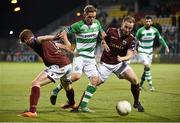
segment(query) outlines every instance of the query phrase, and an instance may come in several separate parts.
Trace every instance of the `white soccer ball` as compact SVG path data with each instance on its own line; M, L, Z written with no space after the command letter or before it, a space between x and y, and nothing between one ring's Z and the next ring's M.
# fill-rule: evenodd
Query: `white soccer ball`
M116 109L118 113L119 114L125 116L123 115L128 115L131 111L131 105L128 101L124 100L123 101L119 101L116 106Z

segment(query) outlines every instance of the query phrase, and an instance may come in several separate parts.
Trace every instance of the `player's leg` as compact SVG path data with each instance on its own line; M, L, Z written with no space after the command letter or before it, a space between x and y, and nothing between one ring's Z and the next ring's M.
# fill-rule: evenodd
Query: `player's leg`
M58 88L59 86L62 90L63 87L66 92L66 96L68 100L66 105L60 106L65 109L66 108L75 108L74 92L74 90L71 84L72 82L72 80L71 80L74 75L70 72L72 72L72 65L68 65L66 66L62 68L64 70L58 70L62 72L62 73L66 73L64 74L63 74L60 76L59 77L61 82L51 93L50 100L51 104L55 105L56 103L57 95L60 90L56 90L58 89L56 88L60 89ZM64 71L64 72L61 71L65 70ZM80 74L79 77L80 79Z
M66 80L61 79L59 84L51 91L50 101L52 105L55 105L56 103L58 93L63 89L63 84L61 83L68 82L66 83L71 83L72 82L71 79L64 79ZM66 91L66 93L67 93L67 92Z
M90 81L90 82L86 88L84 95L82 98L82 100L79 107L79 110L83 112L94 112L94 111L89 109L88 107L87 109L87 106L94 93L96 92L96 88L99 82L99 75L96 64L95 60L89 61L91 60L87 61L86 62L86 63L84 67L84 71L85 73L88 77Z
M66 92L66 96L68 100L66 104L62 105L61 108L65 109L70 108L74 109L78 107L77 106L75 103L74 94L74 90L71 85L71 83L66 81L62 81L63 88L64 88Z
M143 88L143 86L145 79L145 74L146 76L145 71L146 71L144 67L143 75L142 73L140 84L141 88Z
M152 77L150 66L151 66L152 59L152 55L149 55L148 58L148 62L146 66L145 65L146 71L146 78L149 86L149 90L152 91L156 90L155 89L153 86Z
M149 65L145 65L144 69L145 71L145 77L147 81L149 86L149 90L152 91L154 91L155 90L152 84L152 77L150 67Z
M90 79L91 82L90 82L86 88L84 95L80 104L80 111L85 112L94 112L94 111L89 109L88 107L87 109L87 106L94 93L96 92L96 88L97 84L94 83L98 83L99 79L99 77L97 76L92 76Z
M64 86L67 86L63 84L67 83L71 84L73 82L78 80L78 78L79 80L82 74L82 72L80 73L73 73L70 75L71 76L65 79L61 79L61 81L58 85L58 86L54 88L51 92L50 101L52 105L55 105L56 103L58 93L64 88L65 89L67 98L72 96L73 95L74 95L74 90L71 85L68 85L72 87L71 88L70 90L66 90ZM67 105L69 105L69 100L68 103L61 106L61 107L65 109L67 107L68 109ZM72 97L74 98L74 96ZM70 107L72 107L71 105Z
M145 66L147 64L148 60L147 54L142 53L138 53L140 54L138 55L142 64ZM144 67L143 75L142 73L140 84L141 88L143 88L144 81L146 80L146 70Z
M63 89L63 87L62 83L65 82L69 82L71 83L78 80L78 78L79 80L82 74L82 64L83 66L82 60L78 58L74 58L73 62L73 66L72 70L74 72L69 75L66 75L68 76L64 79L61 79L61 83L51 91L50 100L51 104L54 105L56 104L57 96L59 92ZM67 92L66 90L66 94L70 94Z
M73 109L77 108L77 107L74 100L74 90L71 86L70 84L67 86L68 85L64 85L64 84L73 83L74 82L80 79L81 78L83 66L82 59L76 58L74 58L73 66L73 70L72 70L73 72L64 79L63 78L61 82L63 85L63 89L64 88L66 92L66 95L68 99L67 103L61 106L61 108L65 108L63 109L69 108L73 108Z
M51 92L50 101L52 105L55 105L56 103L58 93L63 89L63 87L61 83L61 81Z
M115 71L114 69L114 73L118 76L119 79L123 79L121 78L128 80L130 83L131 81L131 90L134 100L134 108L137 108L139 112L144 112L144 108L143 107L140 103L139 99L140 91L140 87L137 76L133 70L126 62L121 62L123 63L119 63L117 66L117 68Z
M50 83L52 82L51 79L49 79L47 75L44 71L42 72L33 80L31 89L30 100L30 106L28 111L21 114L18 116L31 117L37 117L36 108L37 105L39 100L40 94L40 87Z

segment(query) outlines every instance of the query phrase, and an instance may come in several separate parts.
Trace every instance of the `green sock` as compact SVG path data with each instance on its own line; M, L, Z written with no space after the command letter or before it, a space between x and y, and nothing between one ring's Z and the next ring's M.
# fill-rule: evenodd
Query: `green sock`
M152 80L148 80L149 87L150 86L152 86Z
M146 79L149 85L152 86L152 78L150 68L147 72L146 70Z
M63 88L61 84L57 84L59 85L55 88L53 90L51 93L51 95L57 96L60 90L64 89Z
M87 87L84 95L82 101L80 105L80 107L87 107L87 105L89 101L95 92L96 90L96 86L95 88L92 84L88 84L88 86Z

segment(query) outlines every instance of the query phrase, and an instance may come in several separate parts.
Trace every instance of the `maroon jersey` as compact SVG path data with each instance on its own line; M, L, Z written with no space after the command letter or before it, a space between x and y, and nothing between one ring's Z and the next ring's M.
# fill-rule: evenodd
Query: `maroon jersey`
M107 33L107 36L105 38L106 42L110 49L109 53L104 50L101 57L101 61L108 64L117 64L120 62L117 59L117 57L118 55L124 57L122 56L126 56L128 50L134 50L136 45L136 41L133 35L131 34L127 36L123 36L121 30L117 28L109 28L106 33Z
M37 40L35 39L33 40L32 40L31 44L27 44L43 59L44 64L47 66L47 67L51 65L60 65L58 66L63 67L71 63L70 60L64 52L60 50L58 50L54 42L50 41L43 42L42 44L37 43Z

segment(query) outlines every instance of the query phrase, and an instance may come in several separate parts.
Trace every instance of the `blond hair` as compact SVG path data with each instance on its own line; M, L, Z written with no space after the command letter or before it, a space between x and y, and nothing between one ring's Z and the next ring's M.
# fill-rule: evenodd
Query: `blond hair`
M135 23L135 18L131 16L126 16L123 18L123 22L128 21L126 22Z
M92 5L87 5L86 7L85 5L84 12L86 14L90 12L96 12L98 10Z

